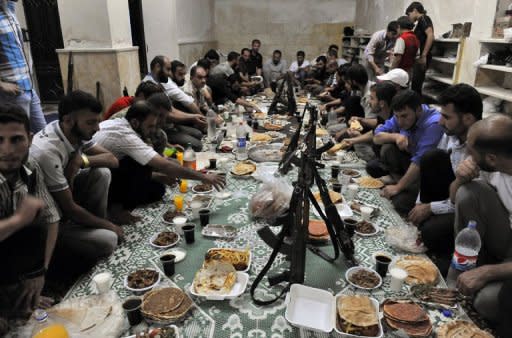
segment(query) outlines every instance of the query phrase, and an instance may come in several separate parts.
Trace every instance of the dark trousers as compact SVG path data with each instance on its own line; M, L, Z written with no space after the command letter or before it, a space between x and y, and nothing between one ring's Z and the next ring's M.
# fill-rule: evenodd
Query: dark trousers
M411 84L411 89L416 92L420 95L422 94L422 88L425 78L426 71L428 68L432 57L429 55L427 58L427 63L423 65L417 63L413 66Z
M497 330L499 337L512 337L512 322L510 319L510 315L512 312L512 280L506 280L503 284L498 297L499 301L499 311L501 314L501 319L498 324Z
M121 204L124 210L131 210L138 206L158 201L162 198L165 193L165 185L152 180L152 168L148 166L143 166L128 156L119 161L119 168L111 169L112 175L112 180L109 192L109 205L116 204Z

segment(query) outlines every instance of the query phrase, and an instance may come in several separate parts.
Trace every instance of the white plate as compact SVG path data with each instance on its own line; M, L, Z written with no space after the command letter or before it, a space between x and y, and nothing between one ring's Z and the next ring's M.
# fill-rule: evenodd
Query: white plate
M187 254L186 255L186 250L182 248L177 247L172 249L171 249L164 252L162 255L171 254L175 256L175 263L177 263L183 261Z
M382 279L380 275L374 270L366 267L360 266L356 266L347 270L345 274L345 278L349 284L357 288L364 290L373 290L379 288L382 284ZM358 271L359 270L364 270L372 272L379 278L379 282L376 286L372 288L368 288L362 287L353 283L349 280L349 276L354 273Z
M362 233L357 231L357 225L356 228L355 233L363 237L370 237L375 235L379 233L380 229L380 227L379 227L373 223L371 223L375 230L374 232L370 233Z
M236 270L239 271L243 272L247 272L249 271L252 259L252 254L250 250L249 249L249 254L247 268L243 270ZM208 250L208 252L215 249L223 249L227 250L238 251L245 252L245 249L233 248L212 248Z
M353 212L351 208L345 203L338 203L340 204L335 204L339 214L341 218L353 217ZM318 212L315 207L311 204L310 208L316 216L320 218L320 216ZM325 211L325 209L323 203L319 202L319 207L320 205L321 209Z
M232 193L229 191L220 191L215 194L215 197L221 199L226 199L230 197L231 197Z
M233 287L229 293L225 294L203 294L195 292L194 288L192 283L190 287L190 291L194 296L201 297L205 298L209 300L218 300L233 299L241 295L245 291L249 279L249 275L244 272L240 272L236 271L237 279Z
M208 224L202 229L201 234L206 237L221 238L231 239L235 238L237 233L237 229L234 227L230 225L212 224Z
M170 232L174 232L177 236L177 237L176 241L168 245L164 246L160 246L152 242L154 242L154 241L160 233L156 233L151 236L149 241L150 245L156 248L161 249L166 249L171 247L177 244L180 240L180 235L177 233L173 231Z
M357 174L353 175L348 175L349 176L352 178L357 178L361 176L361 171L354 169L342 169L341 172L345 175L343 172L347 170L347 171L349 170L357 172Z
M206 191L196 191L195 189L197 185L194 185L192 188L192 192L196 193L197 194L208 194L212 193L214 189L213 186L212 186L210 190Z
M155 287L157 285L158 285L161 279L161 277L160 273L156 270L152 268L144 268L142 269L148 270L152 270L157 272L158 273L158 277L155 283L147 287L138 289L132 288L128 286L128 275L133 272L137 271L138 270L131 271L124 279L124 287L130 291L134 292L141 293L148 291Z
M383 331L382 324L380 320L378 320L378 322L379 332L377 336L373 337L355 335L347 333L341 332L343 331L338 330L337 325L334 326L335 331L339 333L342 337L353 338L379 338L383 336ZM379 302L375 299L370 297L371 302L374 307L377 314L378 317L379 315ZM343 296L343 294L337 294L335 298L335 304L337 304L339 298ZM337 321L337 311L336 310L334 316L335 324Z

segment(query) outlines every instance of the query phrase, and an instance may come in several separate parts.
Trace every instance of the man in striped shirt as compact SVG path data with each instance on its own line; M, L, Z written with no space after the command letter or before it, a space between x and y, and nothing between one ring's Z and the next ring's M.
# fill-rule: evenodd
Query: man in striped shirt
M30 118L30 122L31 132L36 133L46 125L46 121L41 107L40 100L33 86L30 70L23 48L23 38L20 26L15 14L15 2L18 0L0 0L0 102L5 103L9 102L21 106L26 113Z
M55 244L59 219L59 214L55 204L45 185L43 173L35 161L27 160L31 141L29 126L29 120L22 108L12 104L2 104L0 108L0 258L2 256L0 286L0 319L26 316L36 307L40 305L40 294L44 284L45 275ZM1 328L6 326L0 323L0 336L6 333Z

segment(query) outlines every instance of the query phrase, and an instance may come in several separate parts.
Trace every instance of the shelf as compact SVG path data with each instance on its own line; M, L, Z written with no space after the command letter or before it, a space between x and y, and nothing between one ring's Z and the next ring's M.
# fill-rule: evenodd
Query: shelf
M493 70L496 71L512 73L512 67L497 65L490 65L486 64L488 65L481 65L480 68L485 69Z
M445 75L427 75L427 77L433 80L450 85L454 84L453 83L453 79L452 78Z
M434 40L436 41L434 42L438 42L453 43L458 43L460 42L460 38L439 38Z
M475 86L476 90L481 94L498 98L507 101L512 102L512 90L510 89L505 89L501 87L495 86Z
M359 48L364 50L365 48L366 50L367 45L362 45L364 46L359 46Z
M453 58L440 57L435 56L431 58L433 60L444 63L453 64L455 65L456 64L456 60L457 59Z
M479 41L482 43L487 43L504 44L512 44L512 42L509 42L503 39L491 38L489 39L480 39Z

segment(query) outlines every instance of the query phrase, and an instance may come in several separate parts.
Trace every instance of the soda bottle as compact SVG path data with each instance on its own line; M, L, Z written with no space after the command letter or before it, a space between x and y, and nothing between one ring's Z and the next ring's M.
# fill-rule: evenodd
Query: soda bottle
M478 256L481 246L481 239L476 227L476 222L472 220L468 222L468 227L459 232L455 240L455 252L454 252L450 268L448 272L447 283L449 287L455 287L458 276L462 273L476 267Z
M47 312L40 309L34 310L34 316L36 320L36 323L32 331L31 338L69 338L69 334L66 329L62 324L54 323L49 320Z
M248 158L246 144L246 138L247 132L245 128L242 120L239 124L236 130L237 144L236 159L239 160L245 160Z
M183 156L183 166L191 169L196 170L196 155L190 143L189 142Z
M206 115L207 123L207 137L209 142L214 142L216 138L216 120L217 116L215 112L211 109L209 109Z

